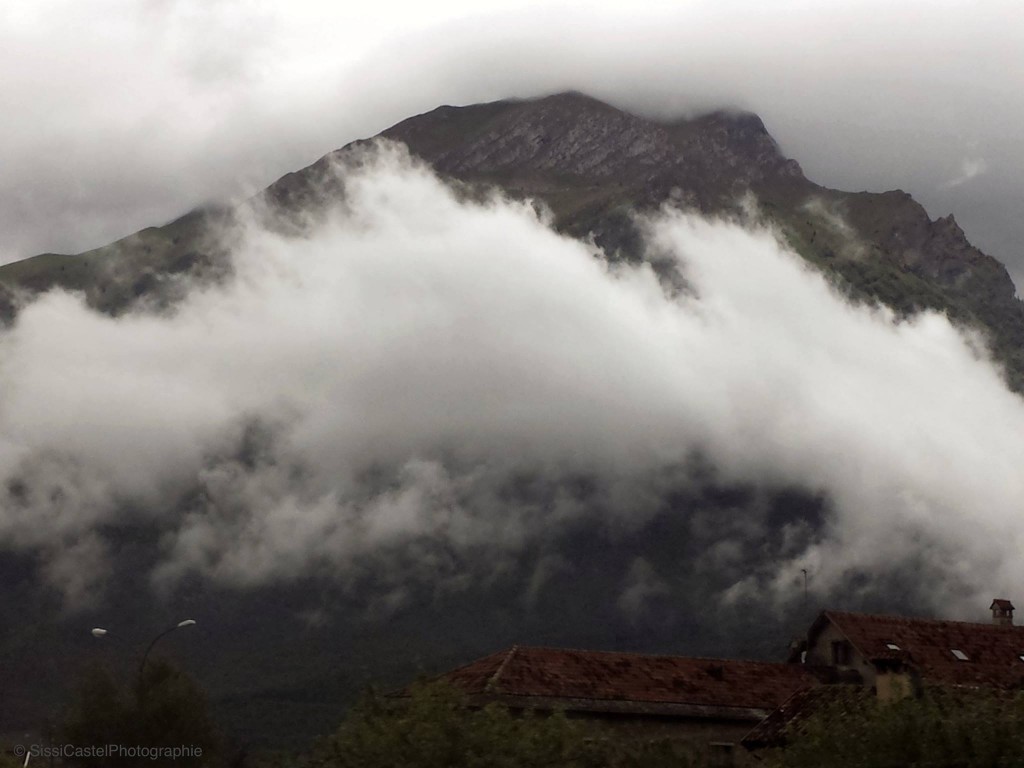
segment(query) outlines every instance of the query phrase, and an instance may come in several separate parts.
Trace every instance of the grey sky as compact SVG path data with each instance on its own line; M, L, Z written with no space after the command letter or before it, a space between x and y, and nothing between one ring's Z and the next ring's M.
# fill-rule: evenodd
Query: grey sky
M662 115L733 105L758 111L787 153L799 160L812 180L845 189L907 189L936 217L953 211L973 242L1007 263L1020 284L1024 271L1024 138L1024 13L1016 2L793 2L586 3L503 2L487 5L458 0L414 6L390 1L352 6L303 0L285 5L253 0L88 0L43 0L0 8L0 99L5 115L0 134L0 260L9 261L46 250L81 251L151 224L161 223L206 200L245 194L353 139L371 135L397 120L443 103L464 103L575 88L632 109Z

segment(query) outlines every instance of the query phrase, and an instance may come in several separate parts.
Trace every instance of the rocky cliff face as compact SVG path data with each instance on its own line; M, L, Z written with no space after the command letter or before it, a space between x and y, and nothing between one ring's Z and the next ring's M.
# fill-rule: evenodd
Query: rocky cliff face
M752 191L766 216L780 228L796 251L834 277L855 299L883 302L904 315L927 307L944 311L956 320L985 329L1015 388L1024 386L1024 312L1005 267L970 244L952 216L932 221L918 203L903 191L848 193L821 187L806 179L798 163L784 156L756 114L722 111L670 122L658 122L632 115L576 92L534 100L497 102L463 107L444 106L401 122L380 135L403 143L444 176L464 182L499 186L512 195L542 200L553 210L557 228L576 237L592 235L612 258L641 259L642 246L631 212L649 210L671 200L711 213L735 210L741 197ZM231 222L232 209L199 210L163 227L151 228L105 247L75 256L46 254L0 268L0 316L11 319L25 297L56 285L83 291L92 306L114 314L140 304L164 306L177 300L192 278L217 279L230 268L210 232ZM343 181L331 176L329 155L309 167L283 177L258 197L272 209L284 213L315 208L327 197L343 194Z
M651 181L667 175L689 178L693 186L715 178L748 183L774 174L800 175L799 166L783 157L757 116L747 113L717 112L692 120L661 124L627 114L581 94L569 93L529 102L505 102L461 108L444 107L400 123L381 135L404 143L443 173L455 176L566 177L596 182L610 180ZM467 133L459 133L463 126L472 126Z
M746 113L717 112L691 120L663 124L630 115L585 96L571 93L528 102L505 102L461 108L446 107L406 120L382 133L383 137L401 142L443 174L465 181L482 181L500 186L514 194L540 197L553 207L561 227L574 234L605 234L609 223L622 224L602 217L622 208L653 208L673 196L711 210L734 204L736 197L751 187L768 179L803 178L798 164L783 157L757 116ZM624 243L603 242L618 247Z

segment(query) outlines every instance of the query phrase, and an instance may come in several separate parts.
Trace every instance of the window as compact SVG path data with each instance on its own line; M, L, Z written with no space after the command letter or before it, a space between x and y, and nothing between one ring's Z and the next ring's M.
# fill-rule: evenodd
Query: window
M962 650L956 649L952 649L952 653L958 660L963 661L968 661L968 656Z
M850 664L850 645L845 641L840 640L831 642L832 660L833 665L840 666L844 666Z
M709 745L708 766L716 768L731 768L735 765L734 752L734 744L721 742L711 742Z

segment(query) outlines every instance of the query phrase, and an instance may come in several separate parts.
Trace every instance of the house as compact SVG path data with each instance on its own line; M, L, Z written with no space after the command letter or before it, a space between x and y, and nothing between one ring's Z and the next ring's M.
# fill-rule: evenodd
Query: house
M891 701L929 689L931 696L951 708L971 705L972 698L992 695L1012 697L1014 691L1024 689L1024 628L1013 625L1014 606L1009 600L997 599L991 603L992 623L955 621L829 611L822 612L811 626L805 641L791 648L790 662L816 672L820 679L836 683L798 691L742 739L743 746L750 751L784 745L790 733L820 710L837 707L856 710L872 699Z
M465 694L473 707L496 702L517 711L564 712L571 717L586 718L628 736L643 738L679 737L707 750L711 764L731 765L750 761L748 751L784 743L787 728L826 706L858 706L875 697L892 701L928 686L959 691L959 697L979 688L1006 690L1024 689L1024 628L1013 625L1013 603L1001 598L991 602L991 624L831 611L823 611L810 626L806 639L793 646L787 663L516 646L474 661L440 676Z
M569 717L584 717L614 729L620 734L645 738L668 736L684 738L709 752L711 764L730 765L744 757L738 745L745 734L799 690L818 684L811 671L800 665L781 663L516 646L472 662L439 677L464 692L474 707L496 702L515 710L564 711Z
M1024 687L1024 628L1013 624L1013 606L1008 600L998 599L991 604L993 619L991 623L981 623L827 611L822 612L809 629L805 647L800 651L805 665L811 667L830 667L870 688L874 688L883 696L887 695L894 681L991 687L1005 689Z

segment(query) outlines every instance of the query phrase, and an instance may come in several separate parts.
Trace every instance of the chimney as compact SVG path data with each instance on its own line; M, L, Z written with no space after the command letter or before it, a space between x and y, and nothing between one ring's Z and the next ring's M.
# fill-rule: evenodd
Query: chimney
M993 618L993 623L997 625L1009 626L1013 626L1013 615L1014 607L1010 601L1005 599L994 599L990 607Z

